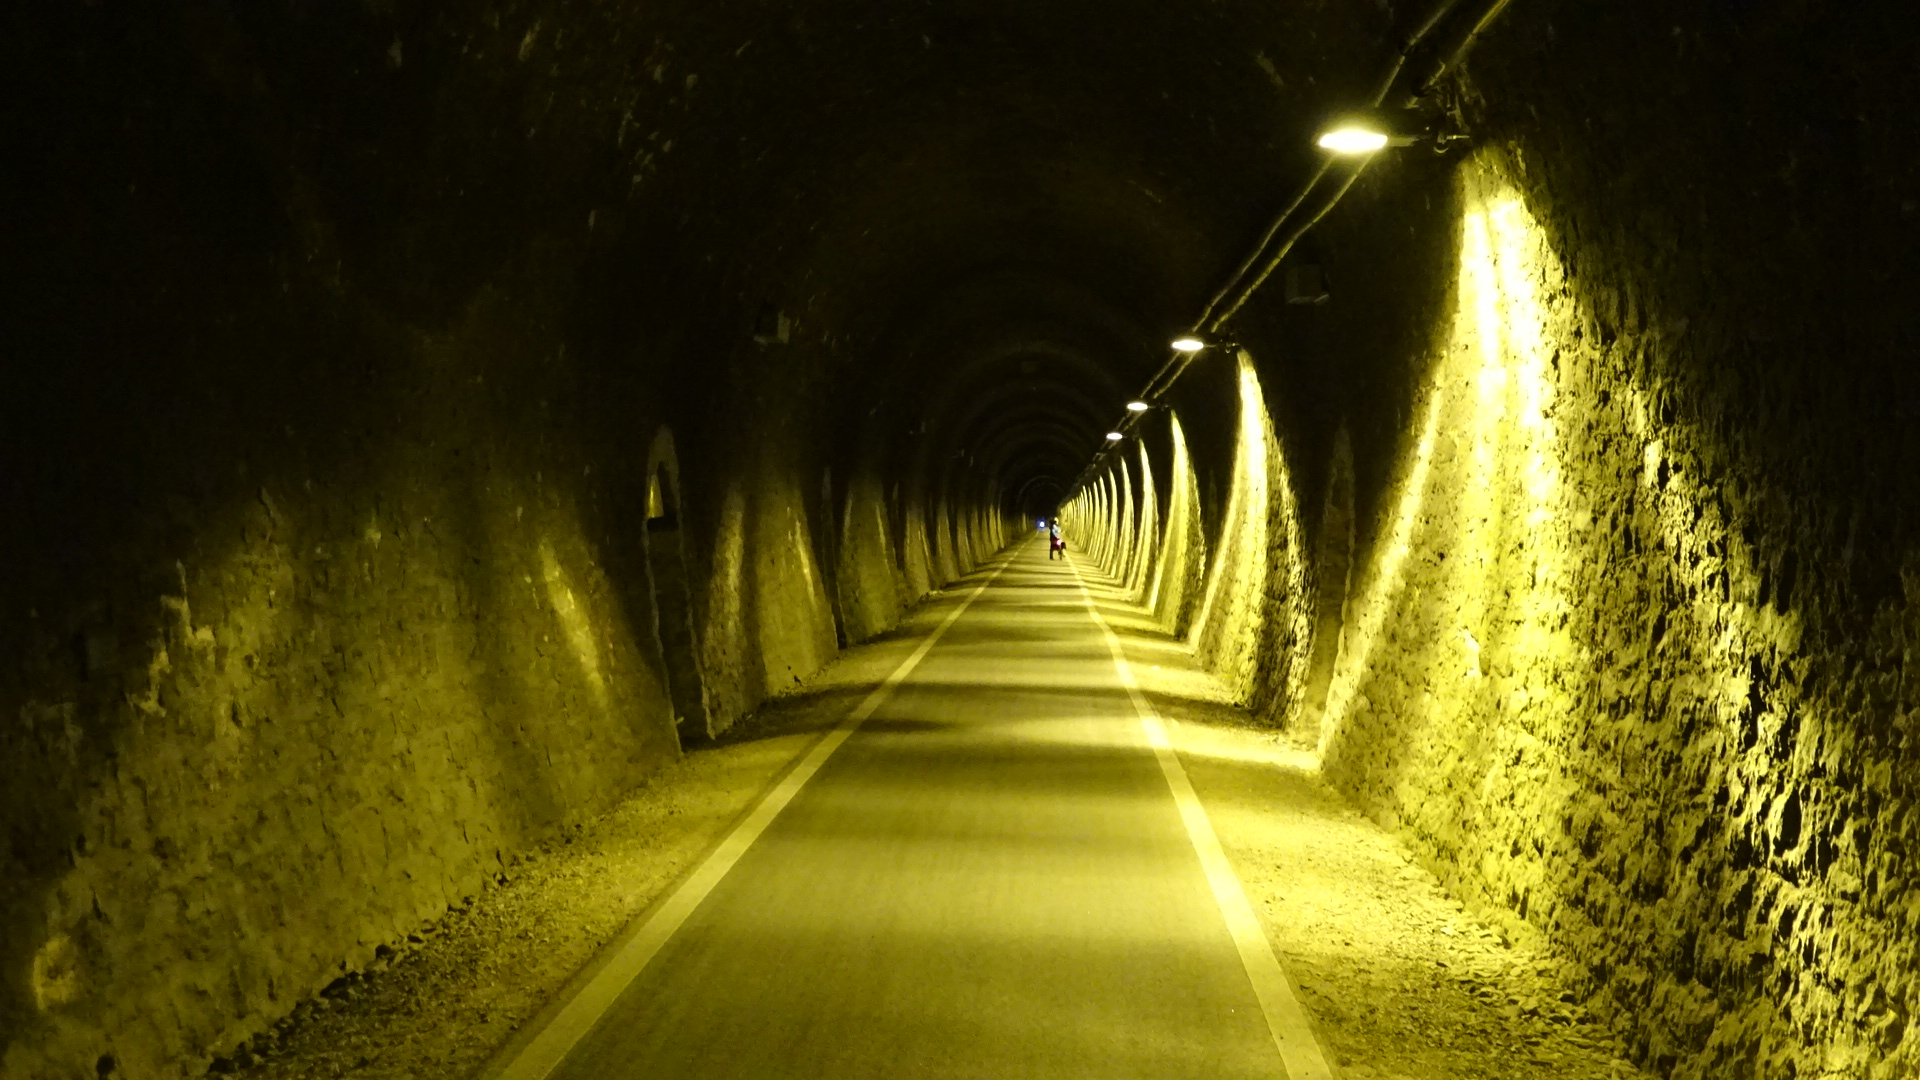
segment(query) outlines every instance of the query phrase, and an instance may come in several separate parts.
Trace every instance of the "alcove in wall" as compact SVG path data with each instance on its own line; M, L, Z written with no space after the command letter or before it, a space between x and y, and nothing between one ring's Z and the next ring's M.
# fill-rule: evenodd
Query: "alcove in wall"
M678 466L671 432L663 426L649 451L646 543L649 584L659 653L682 744L710 739L712 734L704 677L701 667L681 525L682 519Z
M1355 539L1354 474L1351 441L1344 423L1336 433L1330 459L1326 493L1322 509L1315 564L1315 607L1311 657L1309 663L1301 734L1316 740L1344 634Z

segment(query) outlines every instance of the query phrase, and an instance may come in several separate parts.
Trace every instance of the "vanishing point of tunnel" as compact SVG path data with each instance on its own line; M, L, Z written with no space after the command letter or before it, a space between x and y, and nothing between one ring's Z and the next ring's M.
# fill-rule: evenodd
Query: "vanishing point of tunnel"
M187 0L35 0L0 17L0 1080L748 1078L1467 1080L1885 1080L1920 1074L1920 34L1892 0Z

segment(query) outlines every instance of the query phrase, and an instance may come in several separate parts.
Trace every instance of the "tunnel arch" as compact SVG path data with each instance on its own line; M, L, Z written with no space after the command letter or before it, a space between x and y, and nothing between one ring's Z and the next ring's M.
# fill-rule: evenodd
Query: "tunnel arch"
M951 285L913 313L894 331L894 343L874 353L890 358L883 367L849 369L841 395L851 399L859 387L880 403L862 419L871 436L900 447L891 457L903 463L910 491L942 482L928 472L948 473L956 454L977 465L1004 487L1019 487L1027 461L1016 449L1033 429L1059 434L1060 456L1046 467L1069 472L1125 398L1123 387L1147 369L1150 334L1083 285L1031 269L1001 269Z

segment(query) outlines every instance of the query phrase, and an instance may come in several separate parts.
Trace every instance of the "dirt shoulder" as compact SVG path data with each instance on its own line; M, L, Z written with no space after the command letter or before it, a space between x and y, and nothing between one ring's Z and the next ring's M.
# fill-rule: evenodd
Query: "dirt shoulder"
M1621 1057L1614 1033L1583 1009L1554 956L1528 943L1512 942L1471 915L1392 835L1361 815L1320 780L1315 755L1270 729L1258 727L1170 643L1139 635L1122 637L1153 705L1169 723L1172 740L1242 884L1344 1080L1638 1080L1644 1075Z

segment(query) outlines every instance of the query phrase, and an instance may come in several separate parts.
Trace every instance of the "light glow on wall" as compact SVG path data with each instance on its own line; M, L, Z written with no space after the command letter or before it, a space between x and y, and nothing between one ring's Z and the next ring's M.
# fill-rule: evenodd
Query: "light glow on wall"
M1230 491L1220 530L1220 546L1209 568L1205 592L1188 637L1200 662L1237 690L1243 700L1250 696L1265 619L1264 601L1270 564L1269 552L1270 488L1269 451L1275 439L1260 383L1249 354L1241 352L1238 365L1239 410Z
M1151 458L1145 442L1141 441L1138 446L1139 492L1135 548L1129 563L1126 585L1129 603L1140 604L1149 587L1152 566L1161 554L1162 541L1158 510L1158 497Z
M1511 724L1537 702L1515 677L1574 651L1565 613L1573 607L1570 552L1549 527L1567 514L1558 463L1564 451L1551 415L1555 394L1547 359L1538 283L1561 274L1524 204L1505 186L1485 185L1471 189L1461 226L1455 314L1435 347L1422 424L1410 450L1368 574L1364 574L1330 692L1321 744L1334 772L1358 768L1362 741L1385 738L1421 745L1447 745L1444 733L1482 724L1487 734L1444 768L1478 774L1486 791L1514 769L1538 768L1539 745L1526 724ZM1370 784L1410 811L1424 798L1408 754L1369 766ZM1427 693L1413 709L1371 685L1383 668L1420 668ZM1513 797L1550 817L1543 789ZM1396 730L1390 738L1377 733L1383 724Z
M1162 630L1178 635L1185 634L1182 619L1189 609L1195 582L1205 561L1204 537L1198 526L1196 479L1179 415L1169 410L1168 417L1172 456L1167 475L1168 505L1162 543L1153 567L1152 583L1147 596L1147 606Z
M64 933L57 933L47 940L35 954L30 975L31 987L36 1007L44 1013L73 1002L79 995L82 984L80 968L81 960L79 950L72 938Z
M599 642L587 610L576 595L575 590L550 541L543 538L536 547L547 598L560 623L564 636L588 683L598 704L604 707L607 703L607 681L603 672Z
M1404 571L1426 494L1445 397L1438 387L1431 387L1428 396L1419 433L1404 461L1402 475L1396 480L1397 495L1391 505L1388 528L1375 549L1378 556L1348 606L1349 616L1326 704L1319 750L1323 753L1356 708L1353 699L1371 666L1383 624L1395 611L1404 580Z

